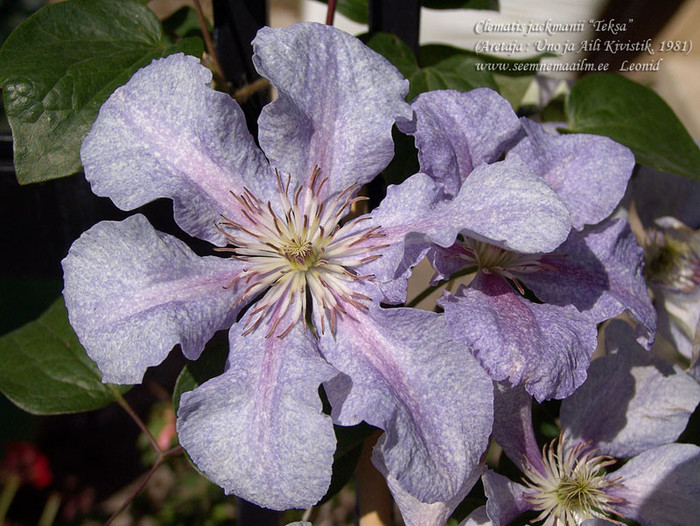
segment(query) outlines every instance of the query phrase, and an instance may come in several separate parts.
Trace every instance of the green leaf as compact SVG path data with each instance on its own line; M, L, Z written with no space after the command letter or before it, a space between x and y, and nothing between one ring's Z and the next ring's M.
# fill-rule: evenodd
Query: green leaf
M13 32L0 51L0 77L6 113L14 134L15 162L18 180L22 184L33 183L70 175L81 169L79 151L83 139L90 129L101 105L117 87L125 83L136 70L149 64L152 60L178 52L201 55L203 46L200 38L185 39L170 45L163 36L160 24L155 16L142 2L134 0L70 0L46 6L29 18Z
M59 298L43 315L36 320L0 338L0 390L19 407L33 414L57 414L93 410L107 405L131 387L102 384L100 372L87 355L69 324L63 299Z
M491 73L487 71L477 71L476 66L481 60L468 56L453 56L430 66L420 68L418 72L409 78L410 86L408 100L411 100L421 93L441 89L453 89L461 91L468 91L475 88L486 87L498 91L498 87Z
M437 10L446 9L461 9L490 10L499 11L499 0L422 0L421 3L424 7ZM361 24L368 24L368 0L338 0L336 10L351 20ZM328 0L318 0L321 2L327 4Z
M461 9L488 10L499 11L500 7L499 0L422 0L421 4L427 8L440 10L443 9Z
M336 12L340 13L349 19L360 24L368 24L368 4L367 0L338 0L336 4ZM327 4L329 0L318 0L321 2Z
M210 379L220 375L224 372L225 363L228 355L228 345L225 343L207 346L200 357L195 361L188 362L178 376L173 393L173 403L176 414L179 407L180 398L183 393L191 391L203 383Z
M361 37L368 46L384 56L396 66L399 70L410 82L410 87L407 100L411 100L421 93L437 89L452 89L467 91L477 87L487 87L497 90L498 87L491 73L487 71L477 71L476 65L481 60L471 55L448 52L428 54L428 60L423 61L424 54L421 48L421 61L417 60L408 46L397 37L386 33L377 33L371 36L365 35ZM451 51L458 48L450 48Z
M588 75L571 87L566 106L569 132L588 133L606 136L630 148L634 153L638 163L700 180L700 149L666 102L647 87L613 74Z
M201 37L202 34L199 19L195 9L189 6L185 6L174 12L170 17L162 21L164 31L170 36L177 38L196 37Z

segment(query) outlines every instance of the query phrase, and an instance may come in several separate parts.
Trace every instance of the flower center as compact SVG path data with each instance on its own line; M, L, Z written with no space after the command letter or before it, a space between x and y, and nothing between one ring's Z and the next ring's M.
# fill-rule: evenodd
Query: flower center
M240 206L246 221L236 222L225 217L216 227L232 246L218 250L232 253L233 258L247 263L246 267L227 287L243 283L246 287L237 303L261 296L247 314L244 334L252 332L267 318L269 325L266 338L275 334L282 339L299 320L305 324L309 296L315 317L321 323L319 329L323 334L327 322L335 330L337 317L348 313L350 307L366 310L369 297L355 290L357 282L372 279L373 275L359 275L354 268L380 257L377 251L387 246L378 243L377 239L383 237L378 227L359 229L354 227L370 217L362 216L341 225L340 221L355 203L365 198L355 196L359 186L353 185L325 203L320 201L321 190L328 180L319 178L320 172L318 167L313 170L308 187L301 186L291 195L289 190L290 178L284 183L276 172L281 208L277 212L269 201L265 205L246 188L242 194L231 193ZM290 322L284 330L277 331L279 323L287 317Z
M531 504L533 509L542 513L534 520L562 526L577 526L587 519L599 518L620 524L609 515L621 515L614 507L625 500L608 493L613 487L621 486L621 477L612 478L606 477L605 468L616 462L611 457L596 455L597 451L590 448L590 443L578 442L570 448L566 438L561 436L542 449L544 472L537 470L526 458L523 463L523 470L529 480L524 481L530 491L525 493L524 498Z
M542 261L543 254L523 254L511 251L477 240L466 238L462 245L462 251L458 257L464 259L468 266L475 266L481 272L497 274L512 281L522 295L526 292L517 278L517 274L537 272L543 270L557 271L556 268Z
M644 249L645 266L644 271L646 278L650 281L679 291L690 292L700 285L700 257L693 249L690 243L676 237L671 232L664 229L651 229L647 231Z

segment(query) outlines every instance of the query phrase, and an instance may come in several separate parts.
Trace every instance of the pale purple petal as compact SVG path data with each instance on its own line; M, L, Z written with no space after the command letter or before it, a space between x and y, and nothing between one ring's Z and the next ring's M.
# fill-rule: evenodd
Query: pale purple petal
M345 374L326 384L326 392L333 408L332 416L338 425L354 425L363 420L385 431L374 450L376 461L386 466L389 473L405 491L424 503L443 501L453 498L476 467L486 449L491 428L493 387L490 380L477 363L461 346L449 341L443 317L434 313L407 308L385 309L371 307L367 313L355 312L356 319L344 315L338 322L336 335L326 334L321 337L321 348L325 358L340 371Z
M305 22L283 29L261 28L253 42L255 53L253 60L257 70L277 88L280 97L264 108L259 120L259 141L271 162L285 178L289 173L294 183L305 182L317 165L323 177L328 177L330 182L323 188L327 196L355 184L364 184L376 176L392 159L394 152L391 130L396 117L411 118L411 109L404 100L409 84L388 61L350 35L332 27Z
M421 170L439 182L449 197L457 195L462 184L472 170L481 164L495 162L520 133L520 123L510 104L493 90L481 88L465 92L447 90L433 91L419 95L411 104L416 115L411 123L399 122L399 129L414 136L420 163Z
M487 513L492 522L493 526L505 526L523 513L531 509L531 505L524 499L526 488L520 484L513 481L493 471L487 471L482 478L486 495L488 499L486 505Z
M239 323L230 331L230 352L225 373L182 395L178 415L178 433L180 441L196 465L228 494L232 493L250 502L272 509L304 508L315 504L325 493L330 482L332 461L336 443L331 419L322 413L322 405L318 392L319 385L337 374L318 354L314 338L298 324L285 338L265 338L264 331L256 331L244 336Z
M416 174L400 185L389 187L385 198L380 206L372 212L370 220L360 224L361 228L380 226L383 237L381 242L388 245L382 252L382 257L367 267L366 272L375 275L380 282L403 277L433 243L443 247L451 247L459 233L508 249L524 252L546 252L554 249L566 239L570 230L568 211L551 190L538 176L529 172L516 160L480 166L471 173L454 199L446 200L439 185L425 174Z
M700 321L700 286L688 292L674 290L664 286L652 284L651 287L654 293L658 316L658 333L669 340L682 355L688 358L692 358L693 343L696 337L697 326Z
M532 397L522 386L511 387L504 383L496 383L494 393L494 415L493 436L495 441L502 447L504 452L513 462L517 466L521 466L525 457L537 469L544 473L544 467L539 447L537 443L532 422Z
M180 227L191 235L222 245L224 237L213 227L222 214L236 220L240 208L230 194L230 190L241 191L244 185L263 200L277 188L266 161L247 130L244 116L238 105L227 95L210 88L211 72L194 57L177 54L156 61L135 73L127 84L117 89L102 107L93 128L83 143L81 154L86 176L97 195L110 197L120 209L131 210L158 198L173 198L175 219Z
M486 506L481 506L476 509L459 524L459 526L493 526L493 523L489 517L486 510Z
M635 457L610 476L621 476L623 487L616 490L615 494L625 498L627 502L616 507L627 517L637 521L643 526L686 526L697 524L700 511L700 448L690 444L670 444L647 451Z
M495 381L507 380L514 385L523 384L526 390L539 401L551 398L563 398L569 395L585 380L591 354L596 349L597 337L596 325L587 320L573 307L538 304L528 301L513 290L504 279L496 275L479 273L468 287L461 286L456 294L443 297L439 302L444 309L450 331L454 339L463 343L471 350Z
M225 288L240 272L242 264L227 258L196 256L182 241L153 229L144 216L137 214L121 222L101 222L83 234L73 245L63 262L64 278L64 294L70 322L84 347L103 373L103 381L115 383L139 383L146 369L161 362L175 345L180 344L185 356L196 359L216 331L230 327L240 307L234 307L237 292L232 288Z
M617 457L630 457L652 448L675 441L685 429L689 419L700 400L700 385L678 367L641 348L634 339L632 329L625 322L614 320L605 329L607 350L614 353L594 361L591 365L587 381L572 395L562 402L560 414L562 425L572 437L585 441L590 439L602 453Z
M463 482L462 486L455 496L445 502L423 503L401 487L396 478L387 472L386 466L383 465L381 456L375 456L374 461L379 471L384 475L395 502L398 507L405 526L442 525L446 523L454 511L467 495L484 471L484 466L477 466Z
M544 177L567 205L571 212L573 227L580 230L587 224L596 224L610 215L622 198L635 164L635 158L630 150L606 137L584 134L554 135L546 132L541 125L528 119L522 119L522 125L528 136L509 152L508 156L519 156L532 169Z
M656 328L656 315L647 291L642 271L643 261L642 250L637 243L626 221L617 218L582 232L572 231L567 241L554 251L554 256L545 256L542 261L557 270L548 270L518 275L519 279L543 302L556 305L573 305L589 319L597 323L614 317L626 311L638 322L637 337L645 346L651 346Z

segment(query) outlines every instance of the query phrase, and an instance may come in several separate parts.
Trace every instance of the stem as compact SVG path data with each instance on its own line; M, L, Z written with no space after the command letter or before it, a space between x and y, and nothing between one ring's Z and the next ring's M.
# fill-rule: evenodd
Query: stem
M457 279L475 272L478 269L475 267L467 267L469 268L462 269L452 275L449 279L440 281L435 285L429 286L409 302L406 305L406 307L414 307L434 292L440 289L443 285L448 284L448 286Z
M328 0L328 7L326 21L326 25L328 25L332 26L334 22L334 16L336 8L336 0Z
M212 59L216 70L214 74L216 81L223 86L227 86L227 81L223 72L223 69L219 61L212 38L207 25L200 2L199 0L194 0L194 4L197 14L200 26L208 53Z
M60 494L56 492L52 492L49 497L45 505L40 518L36 526L50 526L53 524L61 504L61 498Z
M153 449L157 452L159 456L163 456L163 452L158 444L157 440L153 436L150 431L134 410L116 389L113 390L117 402L129 415L147 437Z
M162 464L170 458L183 454L184 450L181 446L177 446L165 452L159 450L159 457L149 471L142 478L122 504L110 517L105 523L105 526L110 526L114 521L129 505L143 489L151 478Z
M5 517L20 485L22 484L19 476L15 474L10 474L7 478L0 494L0 525L3 525Z
M359 526L390 526L392 513L392 498L383 476L373 465L371 461L372 450L382 431L376 431L365 440L357 469L357 491Z

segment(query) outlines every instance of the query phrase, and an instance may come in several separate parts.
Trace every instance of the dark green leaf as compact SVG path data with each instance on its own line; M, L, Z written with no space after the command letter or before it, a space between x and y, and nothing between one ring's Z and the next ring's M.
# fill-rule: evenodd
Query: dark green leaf
M69 175L80 170L79 150L83 139L91 127L101 105L117 87L125 83L136 70L147 65L154 59L178 52L201 55L203 42L197 38L183 40L175 44L168 44L164 38L157 17L138 0L71 0L46 6L24 22L8 39L0 52L0 77L6 113L13 130L17 177L21 184L37 182Z
M566 105L568 125L568 131L604 135L630 148L634 153L638 163L700 180L700 149L666 102L647 87L613 74L600 74L586 76L572 87Z
M337 0L336 7L336 11L353 21L362 24L368 24L368 4L367 0ZM321 2L327 4L328 0L318 0Z
M498 89L492 74L487 71L477 71L476 65L481 60L471 55L446 52L442 55L432 54L429 62L419 63L408 46L397 37L386 33L377 33L371 36L365 35L361 37L368 46L384 56L396 66L399 70L410 82L410 89L406 100L411 100L422 92L438 89L452 89L467 91L477 87L488 87L494 89ZM453 50L458 48L449 48Z
M489 10L497 11L500 9L499 0L422 0L421 4L425 7L432 9L462 9Z
M54 414L94 410L109 404L122 392L128 390L130 386L116 386L101 383L101 373L85 352L69 324L63 301L61 297L38 319L0 338L0 390L19 407L33 414Z
M191 391L206 381L223 373L228 352L228 346L225 344L221 345L212 345L207 347L202 354L196 361L188 362L178 376L174 390L173 397L174 408L176 413L179 407L179 403L180 397L183 393Z
M495 66L488 66L490 72L503 75L532 77L536 72L536 66L543 58L556 56L555 54L546 52L522 59L513 59L482 53L478 53L474 51L441 44L428 44L420 47L418 63L422 66L429 66L454 56L464 56L471 57L487 64L497 65Z
M201 38L201 28L196 10L190 6L185 6L176 11L169 17L163 21L163 29L169 36L181 38L192 37L196 36Z
M422 6L432 9L463 9L490 10L499 11L499 0L421 0ZM368 24L368 0L338 0L336 10L351 20L361 24ZM328 0L318 0L321 2L327 4Z
M498 91L498 87L491 73L487 71L478 71L476 65L482 62L478 59L467 56L453 56L431 66L423 67L409 78L410 86L408 100L411 100L421 93L441 89L451 89L466 91L480 87L487 87Z

